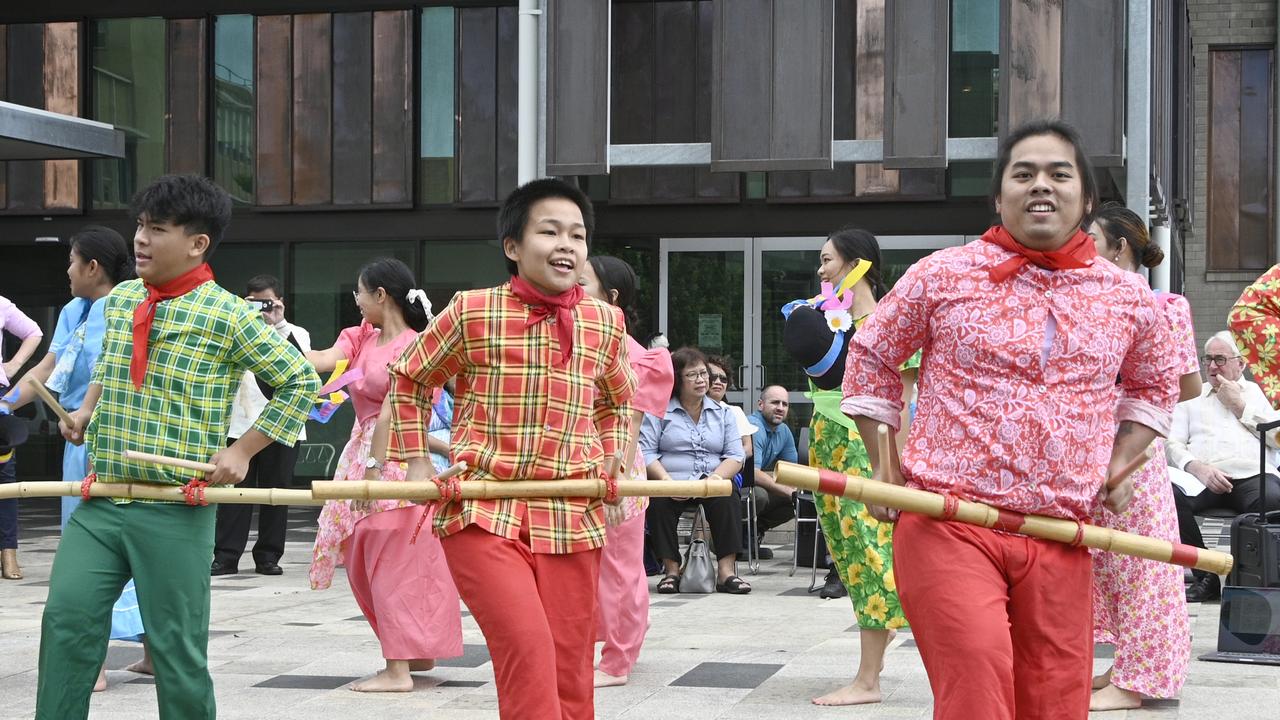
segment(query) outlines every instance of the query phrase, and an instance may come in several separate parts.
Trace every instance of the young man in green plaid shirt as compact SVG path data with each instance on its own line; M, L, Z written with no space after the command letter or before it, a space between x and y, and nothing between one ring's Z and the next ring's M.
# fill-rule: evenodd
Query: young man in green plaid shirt
M83 405L61 429L70 442L88 441L96 483L148 482L177 486L199 479L214 484L234 484L243 480L251 457L273 441L291 445L298 436L320 382L308 362L241 299L217 286L205 261L221 239L231 215L228 194L203 177L163 176L136 196L130 209L138 222L134 242L138 280L120 283L107 299L103 349ZM54 561L42 625L36 717L60 720L87 718L92 687L106 654L112 604L129 578L134 578L155 670L160 719L201 720L215 718L215 700L207 663L211 559L216 515L214 506L96 499L81 504L69 519ZM229 447L224 447L234 390L246 369L277 389L253 428ZM217 470L197 479L191 473L124 459L126 449L213 463Z

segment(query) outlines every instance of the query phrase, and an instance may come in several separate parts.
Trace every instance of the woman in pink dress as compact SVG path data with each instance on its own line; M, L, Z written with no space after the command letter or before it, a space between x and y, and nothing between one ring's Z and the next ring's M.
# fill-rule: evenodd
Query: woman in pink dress
M1090 709L1095 711L1139 708L1143 698L1177 698L1186 676L1190 655L1190 628L1184 593L1182 568L1169 564L1106 552L1093 551L1094 642L1115 644L1114 663L1106 673L1095 677ZM1154 440L1152 459L1133 476L1134 494L1129 507L1118 516L1100 507L1094 510L1093 524L1176 542L1180 541L1177 520L1162 438ZM1139 266L1156 267L1164 259L1161 249L1150 241L1146 223L1130 210L1116 204L1101 207L1088 233L1094 238L1098 255L1125 270L1136 271ZM1179 295L1160 292L1158 304L1171 328L1181 377L1180 401L1200 395L1200 375L1189 304Z
M435 659L462 655L460 602L438 539L430 532L419 533L413 546L409 542L426 509L407 501L329 501L321 512L310 572L312 589L329 588L337 565L345 565L353 595L381 644L386 667L373 678L354 684L351 689L364 692L411 691L413 687L412 671L432 670ZM347 372L364 373L344 388L351 398L356 417L351 436L338 461L335 480L375 479L404 481L406 471L397 463L383 465L391 417L386 402L389 386L388 367L429 323L429 300L415 285L411 270L397 259L378 258L360 270L355 298L363 319L360 325L343 330L333 347L306 355L320 372L330 372L341 360L348 360ZM437 449L447 457L447 443L435 440L443 446Z
M625 685L636 661L648 628L649 591L643 560L645 513L648 498L622 498L617 506L606 505L607 542L602 554L598 585L597 640L603 642L600 661L594 676L594 687ZM637 442L642 416L645 412L660 417L665 413L674 379L674 373L669 351L664 348L647 350L628 335L628 361L638 380L638 389L631 401L633 412L630 440L622 457L628 458L628 480L645 480L647 475ZM621 308L630 327L635 325L636 274L626 262L610 256L592 256L584 267L580 280L587 294Z

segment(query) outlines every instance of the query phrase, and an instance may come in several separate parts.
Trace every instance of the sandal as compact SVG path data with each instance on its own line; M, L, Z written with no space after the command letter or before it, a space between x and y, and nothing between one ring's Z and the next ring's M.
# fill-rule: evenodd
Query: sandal
M656 589L659 594L675 594L679 593L679 585L680 577L676 575L666 575L657 585Z
M716 584L716 592L721 593L736 594L741 595L750 593L752 588L746 581L735 575L731 575L722 582Z

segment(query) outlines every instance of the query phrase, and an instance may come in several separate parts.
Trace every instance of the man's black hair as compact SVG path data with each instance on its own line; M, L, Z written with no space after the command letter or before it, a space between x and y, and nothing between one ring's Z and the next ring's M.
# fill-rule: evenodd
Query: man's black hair
M1001 143L989 194L990 200L994 204L1002 189L1003 175L1011 161L1011 154L1014 146L1027 138L1044 135L1053 135L1070 144L1074 151L1076 168L1081 181L1084 212L1080 223L1081 227L1087 226L1093 214L1100 206L1100 195L1092 164L1085 150L1083 142L1078 132L1070 125L1059 120L1043 119L1026 122L1013 129Z
M592 203L585 193L576 186L555 178L543 178L531 181L515 189L506 197L498 214L497 221L498 241L502 246L508 236L520 244L533 205L542 200L554 198L563 198L574 202L580 209L586 231L588 252L594 233L594 213ZM513 276L518 274L517 264L506 255L503 249L507 270Z
M170 223L181 226L188 235L203 234L209 236L209 245L204 254L205 261L211 256L223 237L231 218L232 203L229 195L220 187L207 178L193 174L161 176L133 197L130 204L130 212L133 218L140 219L145 215L149 220Z
M247 295L255 295L269 290L278 298L284 298L281 281L273 275L267 274L259 274L249 279L246 284Z

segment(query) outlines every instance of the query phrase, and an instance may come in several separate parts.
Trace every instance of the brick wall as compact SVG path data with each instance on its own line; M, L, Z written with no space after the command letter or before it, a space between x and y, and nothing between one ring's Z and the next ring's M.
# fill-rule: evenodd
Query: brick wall
M1237 44L1274 44L1276 40L1277 1L1188 0L1193 56L1194 190L1192 207L1193 227L1185 238L1185 291L1194 312L1197 340L1201 346L1213 333L1226 328L1226 315L1241 292L1255 278L1255 273L1206 273L1205 231L1207 216L1206 192L1207 187L1208 101L1209 95L1208 50L1211 46Z

